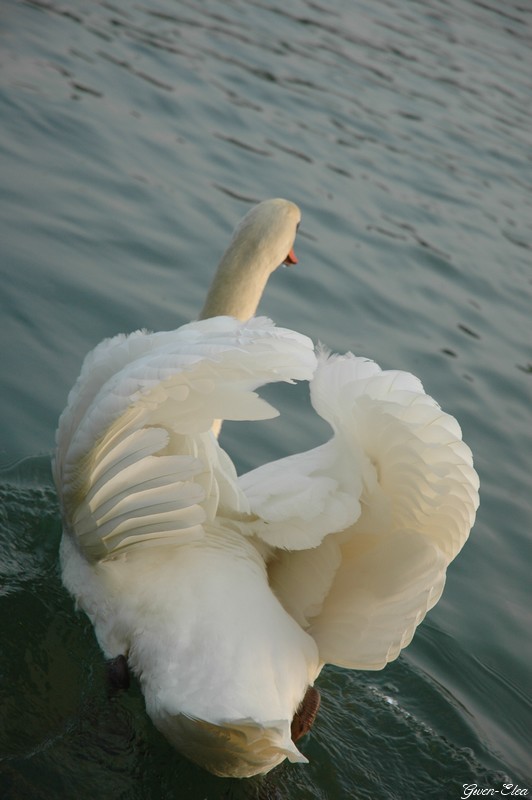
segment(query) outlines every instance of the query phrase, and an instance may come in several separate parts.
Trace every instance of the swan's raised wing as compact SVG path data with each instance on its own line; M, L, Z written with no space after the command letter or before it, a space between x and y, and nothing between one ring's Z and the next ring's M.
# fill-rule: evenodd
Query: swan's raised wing
M126 548L158 545L167 541L186 542L202 536L204 522L214 519L219 508L247 514L250 505L238 486L233 464L218 444L211 431L214 419L265 419L278 413L253 391L266 382L309 378L315 367L314 347L308 338L288 330L276 328L271 321L259 317L246 323L222 317L189 324L173 332L150 334L142 332L105 341L88 355L59 423L54 474L60 497L65 528L77 541L84 555L92 561L109 557Z
M441 595L447 566L467 539L478 504L478 477L472 466L471 451L462 441L457 420L444 413L413 375L395 371L383 371L373 362L350 355L329 357L322 353L311 387L311 398L316 411L332 425L334 436L325 446L251 471L240 482L254 512L263 518L256 532L277 549L269 567L271 585L291 615L317 640L322 661L350 667L376 669L395 657L412 638L415 628Z

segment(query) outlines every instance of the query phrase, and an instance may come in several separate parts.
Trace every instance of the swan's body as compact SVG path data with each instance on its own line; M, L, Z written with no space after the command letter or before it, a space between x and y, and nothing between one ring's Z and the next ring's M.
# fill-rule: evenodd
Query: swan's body
M283 200L261 203L242 221L220 266L199 321L171 332L122 336L103 342L87 358L59 424L54 472L65 520L61 552L64 583L91 619L103 651L109 658L124 655L139 678L153 722L186 756L219 775L247 776L267 771L284 759L306 761L291 739L291 721L324 663L377 670L396 657L443 589L446 567L467 539L478 502L478 480L456 421L442 412L413 375L383 371L363 358L316 356L310 339L253 316L269 275L289 255L290 262L300 210ZM216 419L263 419L277 413L253 392L262 383L309 379L313 406L333 427L333 439L316 449L259 468L239 479L212 431Z

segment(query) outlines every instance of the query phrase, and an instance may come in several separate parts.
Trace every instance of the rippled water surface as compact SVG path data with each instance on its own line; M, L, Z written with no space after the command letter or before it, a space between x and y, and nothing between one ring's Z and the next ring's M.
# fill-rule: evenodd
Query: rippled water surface
M2 426L0 461L0 796L8 798L356 798L360 800L452 800L461 796L463 783L500 792L509 781L532 792L531 613L530 609L532 400L532 7L528 0L435 0L227 1L3 1L0 11ZM61 587L56 564L60 525L49 469L55 426L84 354L104 336L137 328L168 329L194 318L234 224L254 200L285 195L303 208L297 267L275 273L261 306L262 312L331 346L415 372L445 409L458 417L481 477L482 503L471 539L450 570L444 597L419 629L412 645L381 673L357 673L328 668L319 680L324 702L317 723L303 744L309 766L282 766L263 780L227 781L207 775L175 754L149 723L138 688L110 701L105 694L102 659L90 626ZM324 433L309 409L303 386L272 390L283 415L277 421L224 428L224 443L241 469L318 442Z

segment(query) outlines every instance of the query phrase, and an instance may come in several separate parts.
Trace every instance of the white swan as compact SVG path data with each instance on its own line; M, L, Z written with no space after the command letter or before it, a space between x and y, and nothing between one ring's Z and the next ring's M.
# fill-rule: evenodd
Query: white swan
M54 470L64 521L61 555L64 584L91 620L106 657L124 656L140 680L151 720L183 754L217 775L242 777L266 772L285 759L306 762L293 741L311 725L318 699L310 688L326 661L351 668L378 669L397 656L442 592L446 568L467 539L478 503L478 479L456 420L443 412L411 374L382 370L363 357L315 355L310 339L253 315L270 273L285 260L294 261L293 244L301 213L295 204L280 199L261 202L243 218L220 265L200 319L173 332L139 332L106 340L88 355L59 422ZM260 467L239 479L212 431L214 420L265 419L278 413L253 391L263 383L309 379L313 408L332 425L333 437L319 448Z

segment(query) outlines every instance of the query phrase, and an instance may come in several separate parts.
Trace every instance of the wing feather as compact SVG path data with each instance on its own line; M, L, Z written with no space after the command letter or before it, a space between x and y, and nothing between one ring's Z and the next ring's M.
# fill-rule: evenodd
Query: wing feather
M128 337L119 336L101 344L87 357L59 424L54 472L60 495L65 526L89 560L105 559L125 550L171 542L185 543L203 536L203 522L213 519L221 502L226 513L249 513L249 505L238 484L232 463L219 446L211 431L215 419L262 419L277 415L277 411L254 392L264 382L310 378L316 364L311 340L292 331L276 328L268 319L258 318L245 323L229 318L218 318L185 325L177 331L152 334L138 332Z
M396 371L384 372L374 363L351 355L330 357L323 351L310 387L313 407L332 426L332 440L318 448L262 467L241 478L240 484L249 499L251 510L261 516L256 533L276 549L269 566L270 584L286 608L317 641L322 661L356 668L379 669L409 643L417 626L442 593L447 567L466 541L478 506L478 480L469 448L462 442L459 424L425 393L419 380L410 374Z

